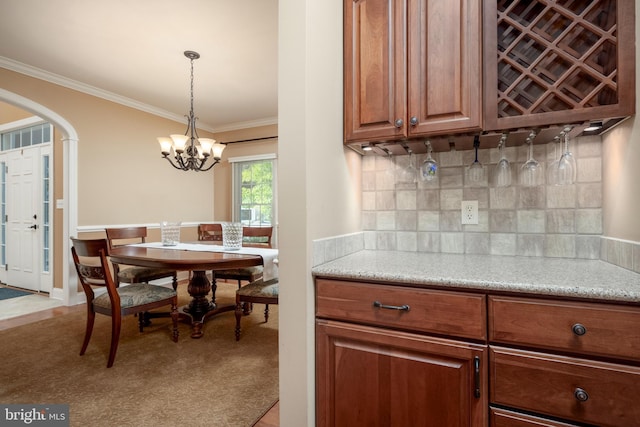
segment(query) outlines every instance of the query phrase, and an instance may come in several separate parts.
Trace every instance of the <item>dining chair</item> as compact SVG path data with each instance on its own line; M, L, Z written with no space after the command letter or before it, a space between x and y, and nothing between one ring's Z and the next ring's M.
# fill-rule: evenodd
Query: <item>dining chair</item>
M117 264L113 264L116 287L119 286L120 282L129 283L148 283L149 281L171 277L173 289L177 290L177 273L175 270L151 268L136 266L121 266ZM140 243L145 243L147 235L147 227L140 226L138 227L114 228L107 228L105 229L110 250L115 247L127 244Z
M226 270L217 270L213 272L214 284L216 279L233 280L237 281L239 289L244 281L251 283L261 278L263 273L263 266L252 267ZM243 229L243 240L242 245L245 247L255 247L272 248L271 240L272 242L273 226L263 227L255 227L245 226Z
M139 329L142 333L145 321L142 313L149 310L169 305L171 309L170 315L172 319L172 338L173 342L178 342L178 324L179 314L177 306L178 302L177 294L175 290L146 283L135 283L120 287L116 286L112 276L107 257L109 247L106 239L84 239L71 238L72 242L71 252L78 276L87 300L87 320L85 334L80 355L84 355L92 334L96 312L111 317L111 341L107 367L112 367L114 362L118 346L122 322L122 317L131 314L138 314ZM97 296L93 289L100 287L107 289Z
M215 304L215 295L218 279L237 281L239 289L243 281L251 283L263 277L263 266L255 266L251 267L212 271L212 291L213 299L211 302ZM259 227L243 226L243 240L242 245L245 247L255 247L272 248L272 244L273 226ZM223 244L222 231L222 225L219 223L201 223L198 227L198 239L201 241L211 241L221 245ZM247 305L245 314L250 313L250 305Z
M247 315L247 305L255 303L265 304L264 317L265 315L265 323L268 322L269 314L269 304L278 304L279 288L279 280L276 278L265 282L261 279L253 282L240 288L236 291L236 306L235 310L236 324L235 331L236 341L240 340L241 330L241 318L243 314Z

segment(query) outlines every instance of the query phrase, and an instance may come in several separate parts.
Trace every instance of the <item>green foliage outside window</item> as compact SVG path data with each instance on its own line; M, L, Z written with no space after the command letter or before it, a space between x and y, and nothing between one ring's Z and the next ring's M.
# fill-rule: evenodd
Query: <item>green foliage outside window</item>
M273 216L273 162L270 160L262 160L243 163L241 167L241 222L247 225L272 225Z

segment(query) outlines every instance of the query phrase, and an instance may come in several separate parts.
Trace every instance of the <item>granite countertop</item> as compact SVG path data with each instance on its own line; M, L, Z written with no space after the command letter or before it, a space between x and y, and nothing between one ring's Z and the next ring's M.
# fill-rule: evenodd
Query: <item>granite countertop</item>
M364 250L312 268L313 276L371 281L386 281L443 288L452 288L520 293L633 303L640 303L640 274L599 260L568 259L531 257L451 254Z

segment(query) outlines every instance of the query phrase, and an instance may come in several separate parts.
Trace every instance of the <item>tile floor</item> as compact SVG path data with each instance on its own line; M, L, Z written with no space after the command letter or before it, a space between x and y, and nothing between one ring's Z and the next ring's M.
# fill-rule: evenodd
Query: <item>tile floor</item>
M0 320L10 319L11 318L44 310L62 306L63 305L62 301L50 298L47 294L33 294L4 300L0 300Z

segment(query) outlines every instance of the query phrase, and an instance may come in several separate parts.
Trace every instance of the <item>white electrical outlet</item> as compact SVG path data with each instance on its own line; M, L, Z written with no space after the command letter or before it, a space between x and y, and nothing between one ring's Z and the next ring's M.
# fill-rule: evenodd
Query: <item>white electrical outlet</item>
M478 200L473 200L471 201L462 201L461 206L461 210L462 224L474 225L478 225Z

